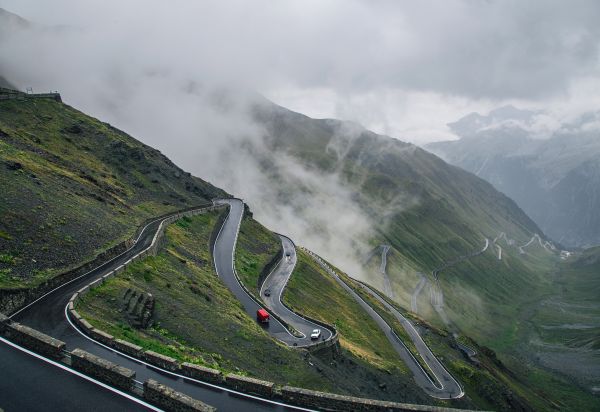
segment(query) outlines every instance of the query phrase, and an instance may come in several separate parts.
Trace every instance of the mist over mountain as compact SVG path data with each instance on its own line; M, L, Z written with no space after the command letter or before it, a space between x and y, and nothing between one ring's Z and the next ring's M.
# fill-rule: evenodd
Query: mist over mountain
M41 283L128 235L146 218L232 194L250 207L241 227L235 266L259 278L280 243L273 230L316 253L345 273L368 283L400 307L433 351L477 399L476 407L487 410L521 410L519 399L524 397L534 410L598 410L598 314L597 250L570 253L554 246L586 246L600 243L600 140L600 58L600 3L582 0L572 3L459 0L441 3L346 0L323 2L247 2L236 0L214 2L131 0L127 2L0 0L0 5L25 17L0 9L0 87L60 92L61 100L1 91L0 129L4 201L0 203L0 239L6 246L0 257L0 280L13 289ZM300 273L296 301L343 329L355 318L361 342L351 350L367 361L361 343L369 344L374 335L362 326L360 307L344 306L309 276L321 270ZM196 302L200 289L210 290L219 280L211 274L208 282L188 288L182 283L156 284L155 297L168 289ZM193 259L178 252L169 257L177 271L156 270L173 277L187 272ZM202 249L192 265L211 269L209 248ZM483 375L500 371L503 385L489 385ZM223 314L223 305L212 298L199 301ZM394 389L371 378L372 388L390 392ZM198 242L195 234L171 250ZM454 350L439 353L438 338ZM419 143L460 138L431 145L424 150ZM437 400L436 406L472 406ZM209 323L219 343L226 339ZM194 228L208 237L208 225ZM177 313L201 312L178 307Z
M9 88L13 88L14 90L14 86L5 79L4 77L0 76L0 87Z
M545 233L560 243L570 247L585 247L600 244L600 216L597 212L600 204L600 112L589 112L566 121L556 121L542 111L521 110L508 106L491 111L487 116L476 113L471 114L449 125L450 129L461 138L455 141L440 142L428 144L426 148L451 163L470 171L492 183L497 189L511 197L541 228Z

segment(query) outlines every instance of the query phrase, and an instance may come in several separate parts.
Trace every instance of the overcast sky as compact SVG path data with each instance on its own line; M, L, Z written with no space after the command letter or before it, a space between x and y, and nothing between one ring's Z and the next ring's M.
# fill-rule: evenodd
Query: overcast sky
M527 1L523 0L483 1L349 1L246 1L58 0L0 0L0 6L29 20L49 25L75 26L81 32L58 43L51 35L48 42L0 47L0 59L18 59L22 65L1 65L20 85L61 88L67 99L85 105L85 100L63 83L64 79L50 67L54 65L80 79L78 87L91 89L110 77L126 93L142 85L130 79L142 76L177 76L200 82L210 79L234 81L258 91L279 104L314 117L333 117L356 121L376 131L413 142L424 142L452 137L445 124L473 111L484 112L506 103L551 110L563 116L600 107L600 1ZM44 65L49 73L42 79L22 67L25 62Z
M400 198L375 214L354 202L356 192L337 172L320 173L283 154L272 155L278 182L282 182L287 196L280 196L272 175L253 153L266 153L263 125L249 117L243 94L219 94L215 100L214 86L257 91L279 104L314 117L330 117L356 121L377 132L416 143L455 138L445 125L473 111L485 112L505 104L549 111L534 122L537 135L549 135L561 118L600 108L599 53L600 25L600 1L475 1L403 1L303 0L297 1L101 0L0 0L0 6L34 23L29 29L20 29L0 14L0 73L23 90L30 85L36 91L59 90L65 102L123 130L166 154L179 166L246 200L260 222L317 252L356 276L365 270L359 257L370 250L373 220L418 203L420 199ZM287 190L305 186L308 190Z

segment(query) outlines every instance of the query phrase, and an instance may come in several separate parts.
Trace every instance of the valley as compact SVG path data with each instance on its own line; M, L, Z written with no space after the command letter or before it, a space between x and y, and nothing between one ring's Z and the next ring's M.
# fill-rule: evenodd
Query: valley
M41 297L34 305L14 312L14 319L75 345L135 369L142 376L148 376L147 365L138 366L107 347L98 346L82 334L73 336L64 317L64 301L84 280L107 272L86 272L76 265L104 252L104 260L124 250L139 250L152 239L145 231L158 226L155 216L217 204L221 209L178 219L167 227L156 254L129 264L126 270L81 297L76 308L94 328L176 362L196 364L227 376L234 373L273 382L278 393L287 385L373 399L445 407L524 410L583 409L594 408L596 325L593 276L596 260L593 253L562 259L557 249L510 199L475 177L450 166L421 149L364 131L345 138L348 150L344 156L316 148L325 154L316 164L303 145L310 136L303 128L317 128L327 148L327 138L341 138L331 121L321 122L284 111L276 122L291 123L273 133L303 125L292 138L278 133L272 156L287 153L308 168L343 176L342 185L355 191L353 209L386 217L348 250L362 264L354 274L260 225L261 210L226 197L226 192L184 172L159 153L128 136L55 100L0 101L7 108L0 113L5 172L15 177L13 189L6 191L2 232L4 285L2 291L4 308L15 308L28 287ZM303 186L284 172L272 184L285 199L297 185L309 203L297 205L300 215L320 196L321 186ZM70 223L71 216L80 219L87 237L73 238L73 245L85 245L69 256L62 242L51 242L71 230L68 224L54 226L57 219ZM109 153L90 148L97 136L122 143L108 143L117 152L134 150L129 168L143 172L131 175ZM226 386L214 397L179 380L172 383L177 389L217 405L230 405ZM43 293L67 271L73 282L59 296ZM45 230L32 237L17 224L41 218ZM260 326L253 317L259 307L266 307L273 315L268 325ZM20 205L17 187L27 188L37 207ZM312 351L311 331L319 327L324 348ZM415 198L399 209L389 208L391 192L395 198ZM46 255L32 255L31 245L47 245ZM27 277L30 267L40 267L46 277ZM51 313L36 312L35 308L53 301ZM372 174L389 186L375 191ZM574 369L558 368L568 355ZM368 158L385 146L386 156ZM105 217L113 213L120 217L114 222ZM82 193L96 193L84 202ZM331 230L326 236L345 236ZM81 138L73 143L72 130Z

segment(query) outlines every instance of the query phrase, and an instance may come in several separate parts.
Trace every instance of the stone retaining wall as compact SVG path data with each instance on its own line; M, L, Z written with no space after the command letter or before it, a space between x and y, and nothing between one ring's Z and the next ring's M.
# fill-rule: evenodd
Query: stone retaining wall
M85 374L115 387L131 392L135 392L135 372L129 369L77 348L71 352L69 356L62 356L68 354L65 343L26 326L13 322L5 314L0 313L0 330L1 334L26 348L46 356L57 359L62 363ZM143 387L143 397L150 402L160 407L173 412L186 412L190 411L199 412L213 412L217 409L152 380L148 380Z
M37 353L56 359L61 359L66 346L64 342L42 333L36 330L18 323L9 321L5 323L5 328L4 332L9 339Z
M3 91L5 90L0 91L0 100L13 100L40 99L52 99L62 103L62 99L60 94L56 92L46 93L39 93L35 94L31 93L25 93L18 91L11 90L7 92Z
M155 218L150 218L145 220L132 237L99 254L93 259L78 267L58 275L33 288L4 289L0 289L0 312L7 314L12 314L52 290L86 273L92 269L99 266L124 252L132 246L145 226L151 222L165 217L171 214L166 214ZM201 206L196 206L181 210L176 216L179 216L194 210L208 210L206 209L197 209ZM216 206L205 206L212 210Z
M378 412L422 411L435 412L444 412L457 411L454 409L431 406L408 404L368 399L334 394L315 391L299 388L285 386L281 390L283 400L288 403L306 407L327 410L344 411L355 412L353 411Z
M248 393L252 393L267 397L269 398L273 396L274 383L266 381L239 375L233 374L228 374L225 379L226 384L232 388L241 392Z
M131 370L79 349L76 349L71 352L71 366L75 369L80 371L101 381L125 390L131 390L134 386L135 372Z
M157 366L163 369L170 371L177 371L179 368L179 364L177 360L173 358L160 354L150 350L148 350L143 352L143 358L149 363Z
M4 333L7 327L10 322L10 320L7 316L2 313L0 313L0 333Z
M139 346L123 340L119 339L115 339L112 343L112 347L119 351L131 356L137 357L141 357L141 353L143 352L143 348Z
M186 362L181 365L181 370L183 375L195 379L216 384L223 384L224 378L221 372L217 370Z
M149 378L144 384L144 398L154 404L169 411L176 412L211 412L216 411L216 408L210 406L200 401L178 392Z

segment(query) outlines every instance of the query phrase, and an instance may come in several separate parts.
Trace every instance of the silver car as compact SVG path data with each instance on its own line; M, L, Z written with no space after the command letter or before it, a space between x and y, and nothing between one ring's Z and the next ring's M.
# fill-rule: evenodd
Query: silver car
M318 339L321 335L321 330L319 329L314 329L311 334L310 336L312 340Z

